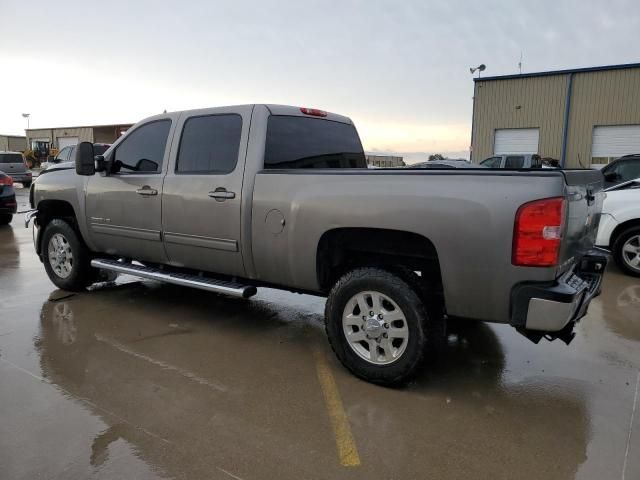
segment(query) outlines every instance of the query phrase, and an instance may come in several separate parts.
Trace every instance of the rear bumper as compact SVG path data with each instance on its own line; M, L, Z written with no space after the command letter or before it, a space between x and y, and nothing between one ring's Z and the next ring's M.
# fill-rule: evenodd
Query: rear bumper
M608 258L602 251L593 251L584 257L576 268L567 272L553 282L529 282L517 285L512 291L512 311L511 322L515 327L530 331L534 331L542 333L551 332L558 332L566 328L570 323L574 323L581 319L586 313L591 300L600 294L602 279Z

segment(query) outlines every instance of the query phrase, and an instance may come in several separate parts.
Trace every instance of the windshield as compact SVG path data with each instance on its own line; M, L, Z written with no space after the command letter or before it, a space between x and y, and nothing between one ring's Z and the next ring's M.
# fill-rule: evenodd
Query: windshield
M22 155L21 154L13 153L3 153L5 154L0 154L0 164L19 163L23 163Z

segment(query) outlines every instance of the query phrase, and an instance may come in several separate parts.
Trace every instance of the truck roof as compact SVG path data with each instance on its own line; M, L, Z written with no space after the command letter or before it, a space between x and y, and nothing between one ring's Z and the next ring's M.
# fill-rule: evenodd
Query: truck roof
M185 113L191 114L204 113L209 113L217 108L228 110L227 109L235 107L260 106L266 107L272 115L281 115L322 118L328 120L340 122L349 124L353 124L350 118L345 116L323 110L319 110L314 107L295 106L274 104L243 104L239 105L212 107L207 107L200 109L195 109L167 112L168 113L180 114ZM322 113L321 117L303 113L302 109L312 110L316 110ZM166 114L160 114L143 119L148 120L157 117L159 118Z

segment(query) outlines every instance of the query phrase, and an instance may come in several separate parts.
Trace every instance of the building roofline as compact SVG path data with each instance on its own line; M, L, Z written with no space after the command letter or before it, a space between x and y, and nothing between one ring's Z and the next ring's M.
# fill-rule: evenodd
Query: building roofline
M37 131L42 130L62 130L67 129L88 128L92 128L115 127L123 127L125 126L130 127L136 124L134 123L119 123L115 124L90 125L71 126L53 127L45 127L33 128L25 129L25 132Z
M474 82L515 79L520 78L526 78L558 75L578 73L585 73L602 71L619 70L636 68L640 68L640 63L630 63L626 64L622 64L602 66L579 68L540 72L536 72L520 74L514 74L497 76L474 78Z
M0 137L4 137L19 138L26 138L26 135L7 134L1 134L0 132Z

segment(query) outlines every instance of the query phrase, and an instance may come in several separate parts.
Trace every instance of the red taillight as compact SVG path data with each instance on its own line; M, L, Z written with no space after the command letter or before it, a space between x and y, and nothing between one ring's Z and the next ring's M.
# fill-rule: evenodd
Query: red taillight
M13 184L13 179L9 176L0 176L0 185L12 186Z
M529 266L540 267L555 266L558 260L565 214L565 200L561 197L557 197L526 203L519 208L516 214L513 239L512 264L519 266Z
M300 110L303 114L308 115L320 117L325 117L327 116L327 112L318 109L302 107L301 106Z

